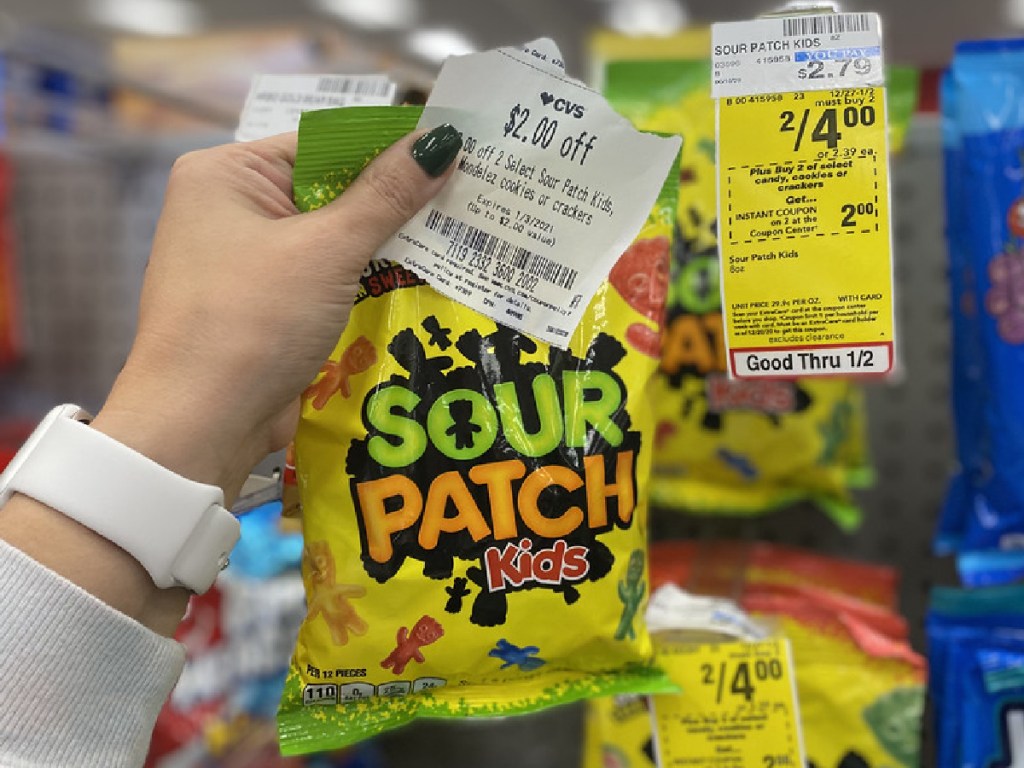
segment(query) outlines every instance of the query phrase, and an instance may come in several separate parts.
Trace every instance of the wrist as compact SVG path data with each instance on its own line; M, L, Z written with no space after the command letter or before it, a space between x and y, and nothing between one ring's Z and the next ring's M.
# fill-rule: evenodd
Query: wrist
M169 470L190 480L220 487L224 492L229 507L249 470L261 458L252 456L248 446L255 442L224 414L210 412L220 404L204 409L182 405L163 407L159 404L173 401L146 396L134 388L116 387L114 392L92 422L91 426Z
M164 589L183 587L201 594L212 584L238 537L239 523L224 507L224 492L207 482L194 482L180 473L222 478L200 454L191 458L179 436L189 432L164 428L166 416L146 419L131 411L108 409L97 429L86 425L79 407L65 404L50 410L0 478L0 502L11 501L0 518L0 535L65 575L89 589L89 574L119 572L118 584L132 584L125 593L147 603L148 586ZM84 572L66 556L73 551L98 555L86 557ZM131 573L140 577L140 567L152 580L130 578ZM62 539L75 546L51 547ZM102 596L95 583L90 591ZM137 603L128 614L138 615Z

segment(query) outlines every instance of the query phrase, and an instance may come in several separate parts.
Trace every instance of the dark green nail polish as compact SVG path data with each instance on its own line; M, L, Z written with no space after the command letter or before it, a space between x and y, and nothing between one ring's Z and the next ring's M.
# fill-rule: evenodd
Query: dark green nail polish
M436 127L417 139L414 143L412 149L412 156L425 172L432 177L438 177L446 170L457 156L463 145L463 138L461 133L450 124L443 124Z

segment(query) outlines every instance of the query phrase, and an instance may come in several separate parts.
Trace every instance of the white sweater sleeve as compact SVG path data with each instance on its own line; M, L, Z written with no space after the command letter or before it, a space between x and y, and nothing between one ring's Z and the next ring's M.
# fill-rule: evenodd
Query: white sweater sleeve
M185 650L175 641L159 636L0 540L0 765L4 768L55 768L89 766L117 768L142 766L156 717L182 670Z

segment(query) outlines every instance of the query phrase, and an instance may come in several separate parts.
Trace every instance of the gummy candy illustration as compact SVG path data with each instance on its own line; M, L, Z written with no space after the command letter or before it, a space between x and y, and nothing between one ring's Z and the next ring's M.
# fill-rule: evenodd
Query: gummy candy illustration
M871 768L871 766L860 754L852 750L848 750L843 756L838 764L837 768ZM808 761L808 768L818 768L816 764L812 761Z
M445 588L446 592L449 596L445 606L445 611L449 613L456 614L462 610L463 604L463 598L467 597L471 592L467 585L468 580L464 577L456 577L452 585Z
M520 648L503 638L497 641L496 647L488 651L488 656L496 658L504 662L500 668L504 670L512 666L518 666L521 671L526 672L533 671L544 665L546 661L535 656L541 650L536 646L527 646Z
M643 581L645 558L643 550L637 549L632 552L627 567L626 578L620 581L618 587L618 593L623 605L623 610L620 622L614 636L615 640L635 639L636 635L633 626L633 621L638 611L645 592L645 585Z
M424 615L415 624L410 632L406 627L400 627L397 633L396 648L381 662L381 666L386 669L390 668L395 675L401 675L411 659L423 664L425 659L420 649L436 641L443 636L444 632L442 626L430 616Z
M442 351L447 350L452 344L450 337L453 329L441 326L435 315L429 315L422 323L422 327L430 334L429 343L430 346L436 346Z
M358 636L365 635L369 625L358 615L349 598L365 597L366 591L362 586L336 583L335 562L328 543L324 541L307 542L303 554L314 589L309 591L308 620L311 621L318 616L322 616L330 631L334 644L345 645L349 642L349 633Z
M454 437L454 444L456 449L473 448L475 434L483 431L483 427L472 421L473 413L473 403L469 400L453 400L450 404L450 414L454 423L446 430L444 434Z
M342 352L340 359L336 362L329 360L320 368L321 378L305 390L302 398L312 398L312 404L315 409L322 410L333 395L339 392L346 399L351 396L349 377L367 371L377 360L376 350L371 341L364 336L360 336Z
M897 688L881 696L863 711L862 716L882 745L901 765L909 767L919 765L919 731L925 696L922 687L913 686Z
M718 456L722 461L737 472L746 479L751 480L756 479L758 475L758 471L749 459L741 454L730 451L723 447L718 450Z
M669 254L670 242L666 236L634 241L618 260L609 275L609 282L633 309L658 325L658 331L642 323L633 323L627 328L625 336L627 343L638 351L651 357L659 358L661 344L660 329L663 319L663 311L669 288Z

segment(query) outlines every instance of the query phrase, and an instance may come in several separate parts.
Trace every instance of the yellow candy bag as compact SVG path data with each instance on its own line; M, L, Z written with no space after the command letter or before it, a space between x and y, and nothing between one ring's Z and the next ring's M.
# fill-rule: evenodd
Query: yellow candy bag
M715 110L710 94L710 39L706 31L693 30L671 39L626 38L605 32L592 39L592 51L601 69L599 78L608 101L640 129L682 135L679 207L665 329L660 352L660 370L651 389L658 425L650 495L655 505L699 513L747 515L761 513L802 500L816 501L843 529L855 528L861 517L849 489L869 485L874 477L867 458L864 396L858 384L842 379L732 380L727 377L719 279L715 169ZM910 113L901 94L916 87L916 80L901 72L894 78L897 126L905 127Z
M601 694L658 691L673 687L652 664L652 646L642 619L647 596L647 495L652 423L646 387L657 361L635 349L633 340L657 333L675 208L675 179L668 180L640 234L600 287L565 351L535 341L441 296L411 272L395 263L375 261L366 268L347 328L317 380L307 389L295 443L295 468L302 506L308 615L300 631L279 713L279 736L284 755L339 747L416 718L509 715ZM294 180L295 204L305 212L329 203L385 147L417 126L419 107L358 108L309 112L302 119Z

